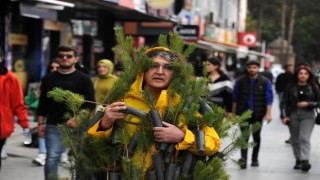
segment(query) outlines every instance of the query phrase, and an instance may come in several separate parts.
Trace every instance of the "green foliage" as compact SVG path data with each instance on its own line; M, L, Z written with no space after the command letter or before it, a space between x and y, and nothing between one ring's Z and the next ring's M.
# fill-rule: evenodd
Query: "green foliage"
M320 49L320 43L318 40L320 36L318 32L320 21L319 17L320 13L320 1L316 0L310 0L306 1L302 0L296 0L297 8L297 12L295 20L295 24L293 34L293 40L292 44L296 55L296 63L307 61L319 61L320 57L319 53ZM252 0L248 0L248 6L249 16L248 21L253 23L248 23L247 29L252 30L257 29L257 25L260 16L261 20L261 39L269 43L277 38L281 33L281 1L276 0L260 1ZM286 14L286 27L289 28L289 20L291 9L292 3L295 1L287 1Z
M68 90L64 90L60 88L54 88L53 90L48 92L47 96L50 98L52 98L57 102L61 103L65 103L69 109L73 112L75 112L80 109L81 105L84 103L84 99L83 96L72 92Z
M196 164L194 172L195 172L194 177L196 177L197 180L228 180L230 177L223 167L224 167L222 159L218 157L216 157L207 163L200 161ZM215 173L212 173L213 172Z

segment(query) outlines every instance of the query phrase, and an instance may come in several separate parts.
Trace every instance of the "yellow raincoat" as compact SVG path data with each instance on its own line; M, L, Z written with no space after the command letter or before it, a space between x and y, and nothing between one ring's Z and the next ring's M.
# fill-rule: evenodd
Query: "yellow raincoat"
M143 89L142 91L143 79L143 73L138 75L136 81L132 84L131 89L125 97L124 101L126 105L139 109L145 112L149 112L151 110L142 95ZM210 127L205 127L201 130L203 130L205 134L205 148L204 155L212 155L218 151L220 147L220 141L219 137L214 128ZM132 162L139 168L143 169L144 172L153 166L152 161L152 155L157 152L154 145L149 148L149 153L145 154L136 151L131 159L131 163ZM185 132L185 136L184 140L176 145L175 147L177 151L182 150L188 150L194 154L198 153L196 146L195 136L192 131L190 131L186 125L181 124L177 125ZM162 118L165 108L169 106L177 103L177 100L168 99L167 94L167 90L163 90L160 95L155 107L159 112ZM135 116L130 115L125 124L123 128L132 135L134 134L137 128L137 124L140 122L140 118ZM113 128L111 128L106 131L98 131L100 121L93 126L89 129L88 133L93 136L108 136L112 134Z

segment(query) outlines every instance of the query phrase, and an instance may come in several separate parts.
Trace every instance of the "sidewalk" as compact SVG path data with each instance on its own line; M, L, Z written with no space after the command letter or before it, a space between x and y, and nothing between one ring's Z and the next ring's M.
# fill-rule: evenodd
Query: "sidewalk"
M8 155L8 158L2 160L2 166L0 174L0 180L44 180L44 166L39 166L32 164L32 160L36 157L38 153L38 149L36 148L25 147L23 144L24 137L22 128L17 124L15 126L15 132L7 140L4 148ZM61 177L68 177L68 172L61 167L59 167ZM37 124L32 123L33 128Z
M316 124L311 137L311 149L310 162L312 166L308 173L302 173L298 170L294 170L293 168L295 161L292 148L290 144L286 144L285 142L289 137L289 132L288 127L284 126L281 122L279 115L278 102L276 95L272 108L272 122L264 126L263 127L261 135L261 143L259 157L259 167L251 167L251 156L252 152L250 148L248 155L248 164L247 169L243 170L236 166L228 163L227 170L231 176L231 180L269 180L273 179L280 180L316 180L320 179L320 126L317 125ZM236 160L240 159L240 152L236 152L232 157Z
M312 167L308 173L301 173L301 171L295 170L293 168L295 161L292 150L291 145L285 144L285 141L289 136L288 128L281 123L279 117L278 103L276 98L272 110L273 121L269 124L264 126L262 132L262 140L259 157L260 167L250 167L251 159L249 159L248 169L243 170L229 162L227 165L227 170L231 177L230 180L268 180L272 179L283 180L316 180L320 179L320 126L315 126L311 139L311 143L312 147L311 152L311 158L310 160ZM0 173L0 180L19 180L23 179L28 180L44 180L44 166L37 166L32 164L32 160L38 153L38 148L29 148L23 146L23 136L21 126L16 125L15 131L9 139L8 139L4 148L7 152L9 156L8 158L2 161L2 169ZM59 168L61 177L68 177L68 172L61 167ZM240 158L240 152L236 152L232 157L236 160ZM249 158L251 155L251 151L249 150ZM227 144L225 140L221 142Z

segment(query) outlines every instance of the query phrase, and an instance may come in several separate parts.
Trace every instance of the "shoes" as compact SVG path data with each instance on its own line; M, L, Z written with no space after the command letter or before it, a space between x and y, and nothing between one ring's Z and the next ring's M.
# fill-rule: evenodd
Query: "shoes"
M65 152L61 154L60 163L61 163L65 164L69 162L68 153L68 151Z
M256 160L252 160L252 162L251 166L254 167L258 167L259 166L259 162L256 158Z
M33 159L32 163L40 166L44 166L45 164L46 156L47 155L43 153L39 153L37 157Z
M247 160L243 158L240 158L238 161L238 163L241 169L246 169L247 167Z
M311 164L308 162L310 161L304 160L302 161L301 162L301 168L302 172L308 172L309 170L310 168L311 170Z
M301 168L301 161L300 160L296 160L296 163L294 167L293 168L293 169L300 170Z
M5 150L3 149L2 148L1 155L1 159L6 159L8 156Z

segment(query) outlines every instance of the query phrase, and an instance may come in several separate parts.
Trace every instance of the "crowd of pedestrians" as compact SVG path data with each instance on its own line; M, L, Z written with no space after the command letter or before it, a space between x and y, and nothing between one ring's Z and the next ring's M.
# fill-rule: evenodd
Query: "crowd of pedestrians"
M47 97L47 93L57 87L83 95L89 101L102 103L104 98L119 78L113 73L114 65L111 60L103 59L98 61L96 65L98 75L92 78L77 69L78 57L77 51L69 47L59 46L56 53L56 59L48 65L48 72L42 79L39 91L39 104L36 111L37 118L39 142L39 153L32 163L44 166L45 179L49 179L53 175L58 175L58 165L62 155L66 156L66 148L62 143L61 133L56 125L64 123L71 128L76 128L75 118L64 119L63 115L68 112L68 108ZM310 68L304 65L300 66L294 71L293 65L286 65L284 73L279 75L275 82L275 89L279 99L282 123L289 128L290 137L286 142L292 145L295 162L293 168L307 173L311 167L310 160L310 154L311 148L310 139L314 125L315 114L313 109L319 107L320 97L319 85ZM252 116L247 121L249 126L240 126L241 132L246 132L253 124L258 123L262 124L271 122L271 108L274 96L272 80L260 72L260 62L255 60L248 60L246 64L246 74L232 81L226 73L221 70L221 60L215 57L206 59L206 68L208 81L207 90L209 94L208 99L212 103L221 107L228 113L239 115L248 110L252 110ZM135 119L120 111L128 105L147 111L151 109L145 104L146 100L140 97L144 89L150 91L153 101L160 107L166 107L170 104L160 104L165 102L167 89L174 78L171 63L171 50L161 46L148 49L146 53L151 59L154 65L142 73L138 75L129 92L122 102L114 102L106 106L103 118L88 131L92 136L103 135L108 136L114 131L113 126L118 119L128 119L127 121L137 122L141 119ZM27 116L27 108L23 101L23 94L17 80L3 64L3 54L0 48L0 79L1 87L0 92L9 95L0 97L0 112L7 110L5 104L14 104L9 111L15 113L6 118L0 113L1 130L5 127L6 132L1 131L0 152L13 130L13 115L18 116L18 123L24 128L29 128ZM195 143L191 142L194 136L193 132L187 129L180 128L167 122L163 122L164 127L153 128L156 142L177 143L177 150L189 150L193 153ZM213 128L205 127L206 134L205 149L204 153L209 155L218 151L220 146L220 139ZM252 134L254 145L251 157L251 166L259 167L259 153L262 127ZM248 149L241 149L239 163L241 169L246 169L248 161ZM90 113L96 108L96 104L86 103L82 106ZM133 123L127 127L129 132L134 132L136 128ZM139 165L144 169L151 166L149 158L148 163ZM14 96L9 94L14 92Z

